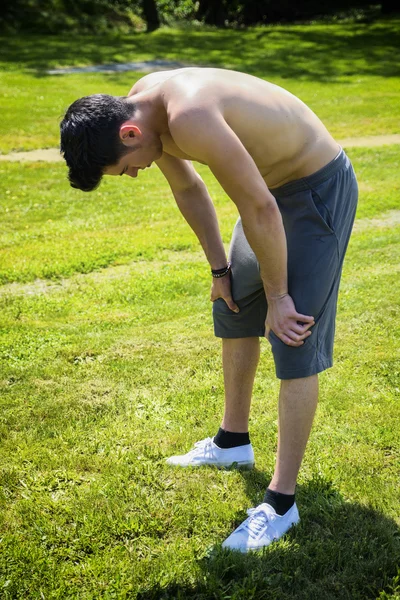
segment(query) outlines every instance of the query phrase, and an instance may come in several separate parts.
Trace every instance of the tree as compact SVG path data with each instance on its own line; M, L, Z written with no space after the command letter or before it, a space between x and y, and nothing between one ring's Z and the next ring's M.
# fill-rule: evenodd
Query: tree
M142 8L144 17L146 21L147 27L148 32L154 31L160 27L160 21L158 11L155 0L142 0Z
M204 20L205 24L214 25L220 27L224 27L226 18L226 12L223 0L200 0L196 18L200 20Z

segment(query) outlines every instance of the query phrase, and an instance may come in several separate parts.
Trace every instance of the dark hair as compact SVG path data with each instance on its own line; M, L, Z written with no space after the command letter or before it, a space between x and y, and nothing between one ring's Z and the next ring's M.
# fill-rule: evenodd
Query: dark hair
M77 100L69 107L60 125L61 142L60 149L69 168L68 176L72 187L87 191L91 191L99 185L105 167L117 164L120 158L131 150L124 146L119 137L119 128L122 123L133 116L136 106L127 102L125 97L118 97L102 94L94 94Z

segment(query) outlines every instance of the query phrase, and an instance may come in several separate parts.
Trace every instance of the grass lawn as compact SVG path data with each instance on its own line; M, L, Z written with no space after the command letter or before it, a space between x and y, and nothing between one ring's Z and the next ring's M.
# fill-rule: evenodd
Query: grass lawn
M181 218L165 183L156 168L143 172L135 183L127 178L108 178L92 195L69 189L64 165L0 163L0 598L18 599L253 600L393 600L400 597L400 500L398 490L400 470L400 375L398 282L400 258L399 180L400 146L349 150L360 182L360 204L344 270L338 313L335 367L321 375L321 400L299 480L298 503L302 521L292 532L261 554L237 557L221 551L220 543L246 515L245 510L259 502L273 472L277 429L276 401L278 389L268 343L262 344L262 357L254 391L251 432L256 455L255 471L173 470L163 460L170 454L188 450L194 441L215 433L222 411L223 388L219 341L213 337L209 299L210 273L193 234ZM371 27L383 46L367 46L364 73L344 75L342 68L351 62L332 41L340 38L343 50L364 26L271 28L272 65L281 43L276 31L296 38L296 52L305 58L297 73L289 60L287 86L307 100L313 99L333 131L349 134L396 133L395 103L400 94L388 22ZM28 69L42 68L50 46L26 41L26 58L22 42L4 40L3 92L15 94L1 99L8 115L2 124L1 150L56 144L57 116L76 96L101 89L123 94L135 76L83 75L54 79ZM254 60L253 71L262 70L254 53L259 29L247 32L205 32L203 58L215 59L213 43L220 50L220 62L234 60L230 35L248 42L241 60ZM217 206L223 237L228 244L236 210L205 167L199 167ZM314 61L316 47L326 48L330 38L340 74L314 82L306 57ZM184 34L162 30L142 39L143 57L158 56L169 41ZM78 51L62 39L51 42L63 49L62 63L80 63ZM194 32L186 46L172 48L188 59L201 45L201 32ZM106 44L83 53L85 61L110 61ZM133 60L123 39L117 58ZM382 95L382 114L378 114L371 94Z
M224 66L264 77L286 88L304 100L324 121L333 135L340 139L355 136L400 133L400 18L368 24L350 23L338 25L276 26L239 31L210 31L162 29L151 34L139 33L128 36L102 36L101 44L96 36L74 36L46 37L28 36L0 37L2 51L0 58L0 152L5 153L15 150L27 150L58 145L58 124L68 105L79 96L99 92L125 95L141 75L133 73L95 74L52 76L45 75L46 68L62 65L82 65L155 59L160 58L198 64Z

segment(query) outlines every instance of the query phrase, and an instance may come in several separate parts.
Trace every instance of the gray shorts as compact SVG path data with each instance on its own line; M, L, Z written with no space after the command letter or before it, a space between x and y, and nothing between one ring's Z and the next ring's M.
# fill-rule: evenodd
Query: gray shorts
M354 220L358 196L357 182L351 163L342 149L334 160L312 175L271 190L276 200L282 216L287 240L288 256L288 290L298 312L315 317L312 334L299 348L285 345L272 331L269 336L275 363L277 377L281 379L301 378L316 374L332 366L337 298L343 262ZM257 258L246 240L240 217L234 229L230 250L230 260L232 264L232 295L240 310L237 314L231 311L222 298L213 303L214 330L217 337L225 338L264 337L267 305Z

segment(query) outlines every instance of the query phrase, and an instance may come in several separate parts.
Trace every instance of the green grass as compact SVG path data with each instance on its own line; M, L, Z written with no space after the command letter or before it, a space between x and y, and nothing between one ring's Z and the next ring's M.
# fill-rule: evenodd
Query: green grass
M258 468L252 473L170 470L163 459L215 431L221 414L223 392L219 341L212 336L208 269L194 238L182 220L155 168L143 174L137 182L110 178L92 195L67 189L64 166L3 164L1 197L5 199L2 221L1 356L0 387L1 404L0 513L1 542L0 583L4 598L127 598L348 599L396 598L396 566L400 557L398 477L400 464L398 392L400 388L398 340L400 315L397 288L400 252L400 229L397 216L399 153L397 146L350 152L361 182L361 197L356 226L344 272L337 327L336 367L321 376L321 401L299 481L298 501L303 518L299 527L262 555L237 558L225 555L217 546L243 517L248 506L258 503L273 471L277 429L276 398L278 387L267 342L264 346L255 388L251 427ZM200 169L215 199L226 242L236 217L234 208L204 167Z
M337 138L356 136L399 133L400 107L400 19L368 24L317 25L307 26L275 26L238 31L184 31L163 29L150 34L137 33L129 36L102 36L101 45L95 36L69 36L40 38L35 36L0 37L2 51L0 81L0 109L2 116L0 127L0 152L56 146L58 142L58 123L68 105L79 96L101 92L125 95L140 75L135 73L95 74L48 76L44 70L57 65L86 65L160 58L229 67L267 78L287 88L311 106Z
M115 178L105 178L98 190L90 194L79 192L67 186L66 170L63 164L31 163L22 167L19 163L0 163L0 195L3 199L0 209L1 218L0 283L31 281L36 278L54 278L67 277L77 272L86 273L98 268L125 263L130 260L150 261L163 259L183 250L194 251L199 243L180 215L162 175L156 167L142 173L137 185L122 184ZM358 170L361 188L365 202L359 206L358 214L361 218L378 216L383 210L399 208L400 186L398 176L400 165L400 147L396 145L387 148L367 149L354 149L351 154L359 161ZM235 216L215 180L210 180L209 187L221 215L221 228L224 239L228 243ZM200 166L198 171L209 179L208 170Z
M399 403L400 379L398 282L400 258L399 179L400 146L349 150L361 187L356 224L345 264L338 311L335 367L321 375L321 399L299 480L298 499L302 520L298 527L262 554L237 557L222 553L220 543L244 517L247 507L258 504L273 472L276 447L278 386L268 343L263 343L250 423L257 465L255 472L170 470L163 459L216 432L222 412L223 387L219 341L213 337L209 299L209 270L195 238L179 214L164 180L155 168L143 172L135 183L127 178L107 178L92 195L70 189L63 164L0 162L0 598L7 600L187 599L206 600L393 600L400 597ZM0 151L50 146L57 144L57 122L66 105L80 95L100 91L124 94L138 74L43 76L45 66L162 57L227 64L280 82L308 102L338 137L398 132L400 90L395 36L400 21L362 25L273 27L242 32L186 32L163 30L145 36L97 38L3 38L2 44ZM224 242L228 243L237 213L206 168L199 166L218 210Z
M247 71L269 72L279 76L324 81L330 81L350 75L373 75L385 77L398 77L399 57L395 55L399 47L398 33L400 24L400 18L391 18L370 23L356 23L271 26L244 30L170 29L160 29L150 34L133 32L128 35L102 35L100 45L98 36L83 36L67 34L60 36L2 36L2 56L0 63L4 69L11 70L22 68L43 75L43 71L51 66L81 65L161 58L189 61L196 64L212 62L217 65L228 67L236 66Z

